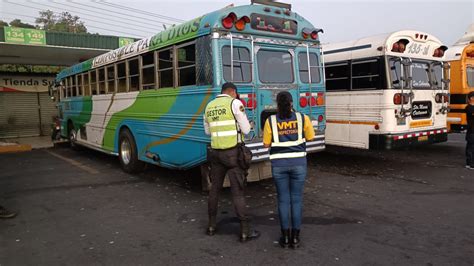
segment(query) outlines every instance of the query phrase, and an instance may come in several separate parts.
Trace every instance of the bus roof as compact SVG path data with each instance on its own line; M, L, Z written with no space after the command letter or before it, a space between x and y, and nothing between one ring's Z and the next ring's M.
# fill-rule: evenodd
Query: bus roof
M339 43L331 43L323 45L326 62L340 61L347 60L372 57L386 55L391 55L399 57L402 55L420 58L427 58L441 60L441 58L437 58L432 56L436 48L444 47L441 42L439 39L432 35L424 32L413 30L404 30L394 32L376 35ZM392 45L401 40L409 41L405 53L393 52L391 51ZM410 52L409 47L411 43L421 44L419 50Z
M281 7L261 5L245 5L236 7L230 6L218 10L160 32L153 36L149 37L119 48L77 64L62 71L58 74L56 80L60 81L62 78L115 62L144 53L203 36L219 30L258 35L284 39L304 40L301 33L305 29L314 29L313 25L308 21L296 13ZM252 14L257 14L265 18L271 17L283 19L290 22L296 22L296 31L291 34L276 31L255 29L248 25L243 32L237 31L234 26L231 30L227 30L222 27L221 20L232 12L239 18L246 16L250 18ZM319 37L314 41L319 43ZM250 24L255 21L251 21Z
M452 61L461 60L463 56L466 56L469 52L468 56L472 58L472 53L474 50L474 43L467 43L465 44L457 44L449 48L445 55L445 61Z

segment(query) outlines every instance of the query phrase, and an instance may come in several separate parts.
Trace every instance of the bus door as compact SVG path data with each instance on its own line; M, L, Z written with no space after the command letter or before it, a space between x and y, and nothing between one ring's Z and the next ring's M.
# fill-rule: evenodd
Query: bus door
M250 123L255 125L251 130L251 132L246 136L246 140L250 141L254 139L258 136L259 132L258 128L257 101L254 70L254 57L250 55L254 54L253 38L245 38L234 36L230 34L230 38L222 40L220 43L220 48L222 56L222 82L233 82L238 88L240 99L245 107L246 113Z
M264 124L270 115L276 114L277 110L276 95L282 91L288 91L292 96L295 107L299 100L297 81L297 76L295 72L295 49L292 47L261 43L255 45L255 66L254 71L256 91L257 119L257 123L258 136L262 138Z
M320 132L324 130L324 114L325 110L324 103L325 105L324 94L324 70L323 61L319 48L304 45L302 46L298 46L295 50L295 62L297 62L298 84L298 93L299 97L294 99L294 105L295 109L309 116L314 126Z

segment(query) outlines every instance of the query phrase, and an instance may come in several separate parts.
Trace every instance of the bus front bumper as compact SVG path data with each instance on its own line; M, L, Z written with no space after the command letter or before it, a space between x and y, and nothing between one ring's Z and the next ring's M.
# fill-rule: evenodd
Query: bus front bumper
M448 138L448 131L445 127L440 129L437 129L405 133L393 134L369 134L369 149L384 150L388 150L414 146L444 142L446 142Z
M259 162L267 160L269 160L269 149L264 147L263 146L263 142L257 142L253 143L247 143L246 145L251 151L253 155L252 159L252 163ZM323 135L316 135L315 139L311 141L306 142L306 149L307 153L311 153L315 152L322 151L325 149L325 136Z

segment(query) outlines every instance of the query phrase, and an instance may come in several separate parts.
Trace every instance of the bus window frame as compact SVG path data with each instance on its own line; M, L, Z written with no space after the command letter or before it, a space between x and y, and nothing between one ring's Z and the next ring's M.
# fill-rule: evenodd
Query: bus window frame
M89 71L90 81L91 92L91 96L98 95L99 95L98 90L98 78L97 69L92 69L94 70ZM95 80L94 84L92 81L92 77L95 76ZM95 90L95 94L94 92Z
M77 92L78 90L77 96L83 96L83 81L82 74L77 74L76 76Z
M261 84L268 85L292 85L296 84L296 73L295 54L296 56L295 49L292 47L277 47L259 46L259 49L256 49L255 54L255 61L257 65L256 69L259 83ZM285 52L289 54L291 58L291 69L292 81L290 82L270 82L262 81L261 78L262 78L260 74L260 63L258 57L258 56L261 51L280 52Z
M350 90L353 91L367 91L380 90L384 89L383 83L383 75L382 75L385 66L382 61L383 57L370 57L368 58L362 58L358 59L350 60L350 77L351 81L350 83L351 85ZM370 75L358 76L354 77L353 72L354 68L353 66L358 64L371 63L376 61L377 65L377 74L375 75ZM377 83L377 87L365 88L354 88L354 79L358 79L369 78L371 77L378 77L379 79Z
M197 67L196 44L196 40L192 40L192 41L173 46L174 51L174 55L175 55L173 59L174 63L173 67L175 74L175 79L174 88L189 86L197 86ZM179 67L179 60L178 49L183 48L181 47L191 46L189 45L194 45L194 64L189 66L181 67ZM194 84L186 85L181 86L180 83L179 70L184 69L190 68L193 67L194 69Z
M175 87L176 78L175 67L174 68L176 56L175 55L174 46L168 47L167 48L156 51L157 55L157 67L156 71L158 72L158 76L159 78L157 81L157 85L158 89L165 88L170 88L169 86L163 87L161 86L161 82L162 72L171 70L173 74L172 81L172 88L176 88ZM160 59L159 54L162 52L170 50L170 58L172 55L172 59L171 62L172 66L167 68L162 69L158 68L160 67L159 61Z
M156 51L150 51L140 55L140 90L144 90L157 89L157 70L156 72L157 64L156 59L157 59L156 55L157 55ZM151 83L144 84L144 70L151 68L152 68L152 72L154 77L154 81L155 82ZM153 64L143 65L143 57L147 55L151 55L153 58ZM146 89L143 87L147 87Z
M310 51L309 54L313 54L317 57L316 58L318 64L314 66L310 63L311 73L313 73L312 69L317 69L318 75L318 82L315 82L311 77L311 84L319 84L323 82L322 73L321 74L322 62L320 65L321 59L320 61L321 55L317 56L319 55L314 51ZM306 70L306 73L308 73L308 80L309 81L305 82L301 79L301 67L299 61L299 56L301 55L305 57L307 60L307 52L305 51L299 51L298 53L297 51L298 67L298 81L302 84L310 84L309 80L309 72L310 71Z
M347 91L351 91L352 83L351 72L352 74L351 61L352 60L346 60L342 61L338 61L327 63L325 64L326 80L326 91L328 92ZM326 68L331 67L344 66L347 65L347 74L346 72L347 77L332 78L328 78ZM349 84L348 88L338 89L328 89L327 85L328 81L337 80L344 80L348 80L348 84Z
M467 88L474 88L474 65L468 64L466 66L466 72L465 70L466 76L466 84ZM468 68L471 68L472 69L471 74L472 72L472 80L473 82L472 87L469 83Z
M224 59L223 61L224 55L223 50L228 47L230 50L230 42L229 44L225 44L220 47L220 51L221 62L220 66L222 70L222 80L225 82L232 82L238 84L250 84L254 81L254 76L252 64L252 58L251 49L243 45L233 45L233 48L243 48L247 50L248 52L250 61L248 63L246 62L240 62L240 60L232 60L241 64L246 64L250 65L250 80L248 81L231 81L226 79L226 76L224 72ZM235 69L235 62L233 66Z
M116 75L116 64L114 63L115 64L106 65L105 68L106 87L106 94L112 94L116 92ZM113 68L113 71L114 75L112 79L109 76L109 68ZM114 86L113 87L112 89L110 88L109 83L109 82L113 81Z
M136 56L126 60L127 78L127 92L133 92L140 91L140 56ZM131 76L130 69L130 62L136 60L137 62L137 73L132 75ZM131 90L131 86L132 78L135 78L138 77L138 82L137 86L138 86L136 90Z

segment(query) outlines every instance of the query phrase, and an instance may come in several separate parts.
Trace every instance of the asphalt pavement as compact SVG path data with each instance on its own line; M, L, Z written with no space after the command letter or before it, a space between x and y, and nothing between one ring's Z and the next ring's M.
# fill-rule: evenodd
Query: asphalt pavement
M20 153L0 154L0 204L19 213L16 218L0 220L0 265L271 265L474 265L474 171L464 168L464 135L452 134L447 143L438 144L397 151L373 151L328 147L326 151L308 156L309 166L304 198L304 215L301 233L302 247L297 250L284 250L276 243L279 233L275 188L271 180L249 184L246 195L249 213L253 224L263 235L257 240L242 244L238 242L239 223L235 217L229 189L222 191L218 220L218 234L212 237L204 234L207 221L207 195L201 192L198 170L176 171L149 166L144 173L133 175L122 172L117 158L86 149L75 151L63 146Z

